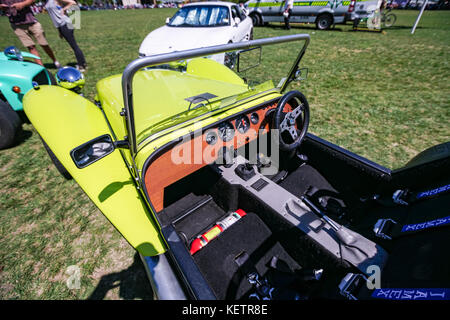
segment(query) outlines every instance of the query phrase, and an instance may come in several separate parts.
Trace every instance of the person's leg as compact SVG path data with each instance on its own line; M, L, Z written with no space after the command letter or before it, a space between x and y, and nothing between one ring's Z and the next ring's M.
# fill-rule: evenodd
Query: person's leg
M57 60L55 56L53 51L49 45L47 40L45 36L44 30L39 22L37 22L32 25L31 25L29 29L30 31L36 39L38 43L47 54L52 60L56 67L59 68L61 67L60 63Z
M58 28L60 32L64 38L69 44L73 50L76 58L77 59L77 63L81 68L85 69L86 67L86 63L84 55L77 43L74 36L74 30L67 27L67 25Z
M27 25L19 26L11 25L14 31L14 32L24 46L24 47L28 48L29 52L34 55L38 57L40 57L39 53L36 48L35 44L28 30L28 26ZM42 61L39 59L34 59L37 64L43 65Z
M292 9L290 9L288 10L287 25L287 29L290 30L290 18L292 14Z
M30 53L36 56L40 57L40 56L34 44L33 46L29 46L28 49ZM41 60L42 59L35 59L35 62L40 65L43 66L43 64Z

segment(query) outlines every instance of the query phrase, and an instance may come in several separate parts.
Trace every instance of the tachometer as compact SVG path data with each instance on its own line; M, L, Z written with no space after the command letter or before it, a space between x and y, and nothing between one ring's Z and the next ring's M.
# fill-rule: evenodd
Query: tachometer
M236 119L235 126L236 124L236 128L240 133L244 133L247 132L250 127L250 122L249 118L245 115L241 116L240 116Z
M235 131L234 127L232 123L228 121L226 121L219 125L218 130L218 134L221 139L226 142L231 140L234 136Z

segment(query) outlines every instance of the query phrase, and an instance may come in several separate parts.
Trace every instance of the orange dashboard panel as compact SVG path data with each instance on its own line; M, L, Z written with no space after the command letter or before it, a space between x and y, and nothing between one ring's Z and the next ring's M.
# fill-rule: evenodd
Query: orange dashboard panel
M263 106L256 110L227 119L213 127L182 141L163 153L150 164L145 173L145 185L151 203L157 212L161 211L164 207L164 192L165 188L203 167L216 161L220 151L224 147L236 149L256 139L259 134L268 132L269 128L269 124L266 117L268 111L275 108L277 104L272 104Z

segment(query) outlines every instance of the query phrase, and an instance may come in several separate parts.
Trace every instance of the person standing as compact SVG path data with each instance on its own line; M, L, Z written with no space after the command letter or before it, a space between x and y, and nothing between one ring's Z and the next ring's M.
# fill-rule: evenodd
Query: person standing
M79 47L75 39L74 32L74 28L72 24L71 19L66 15L66 11L71 7L78 4L73 0L47 0L44 6L48 13L54 25L58 30L60 37L65 39L68 43L74 52L77 62L77 69L81 71L81 72L85 72L87 68L86 60L82 51Z
M285 29L290 30L290 23L289 25L290 19L291 14L292 16L292 12L294 1L295 0L285 0L285 5L283 15L284 15Z
M30 7L34 2L36 0L0 0L0 8L5 11L9 19L12 28L23 45L28 48L29 52L34 55L40 57L32 37L34 37L37 42L52 60L56 68L61 68L60 64L56 59L54 54L48 43L42 26L35 17ZM42 60L35 60L38 64L43 65Z

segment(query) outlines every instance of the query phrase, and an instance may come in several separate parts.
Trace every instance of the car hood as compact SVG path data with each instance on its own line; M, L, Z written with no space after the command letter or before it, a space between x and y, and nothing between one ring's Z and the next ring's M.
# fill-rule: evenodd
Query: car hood
M24 60L25 61L12 60L7 58L0 52L0 74L3 76L10 76L17 79L17 78L30 79L30 86L31 84L31 79L45 68L40 65Z
M164 123L160 122L187 110L191 104L187 98L206 93L212 94L219 99L244 93L248 91L248 87L244 82L240 83L208 78L190 73L159 69L139 71L135 76L133 82L133 92L135 127L138 142L148 136L174 124L170 122ZM122 136L126 134L123 130L123 117L119 115L123 107L123 99L120 74L100 80L97 84L98 99L102 104L105 113L117 136ZM216 73L221 75L224 71L220 69L229 70L226 66L216 65ZM205 113L205 109L198 109L199 114Z
M229 27L215 27L211 28L195 27L175 27L163 26L148 34L142 43L139 49L139 54L148 56L151 55L166 53L175 51L179 51L228 43L231 40L230 37Z

